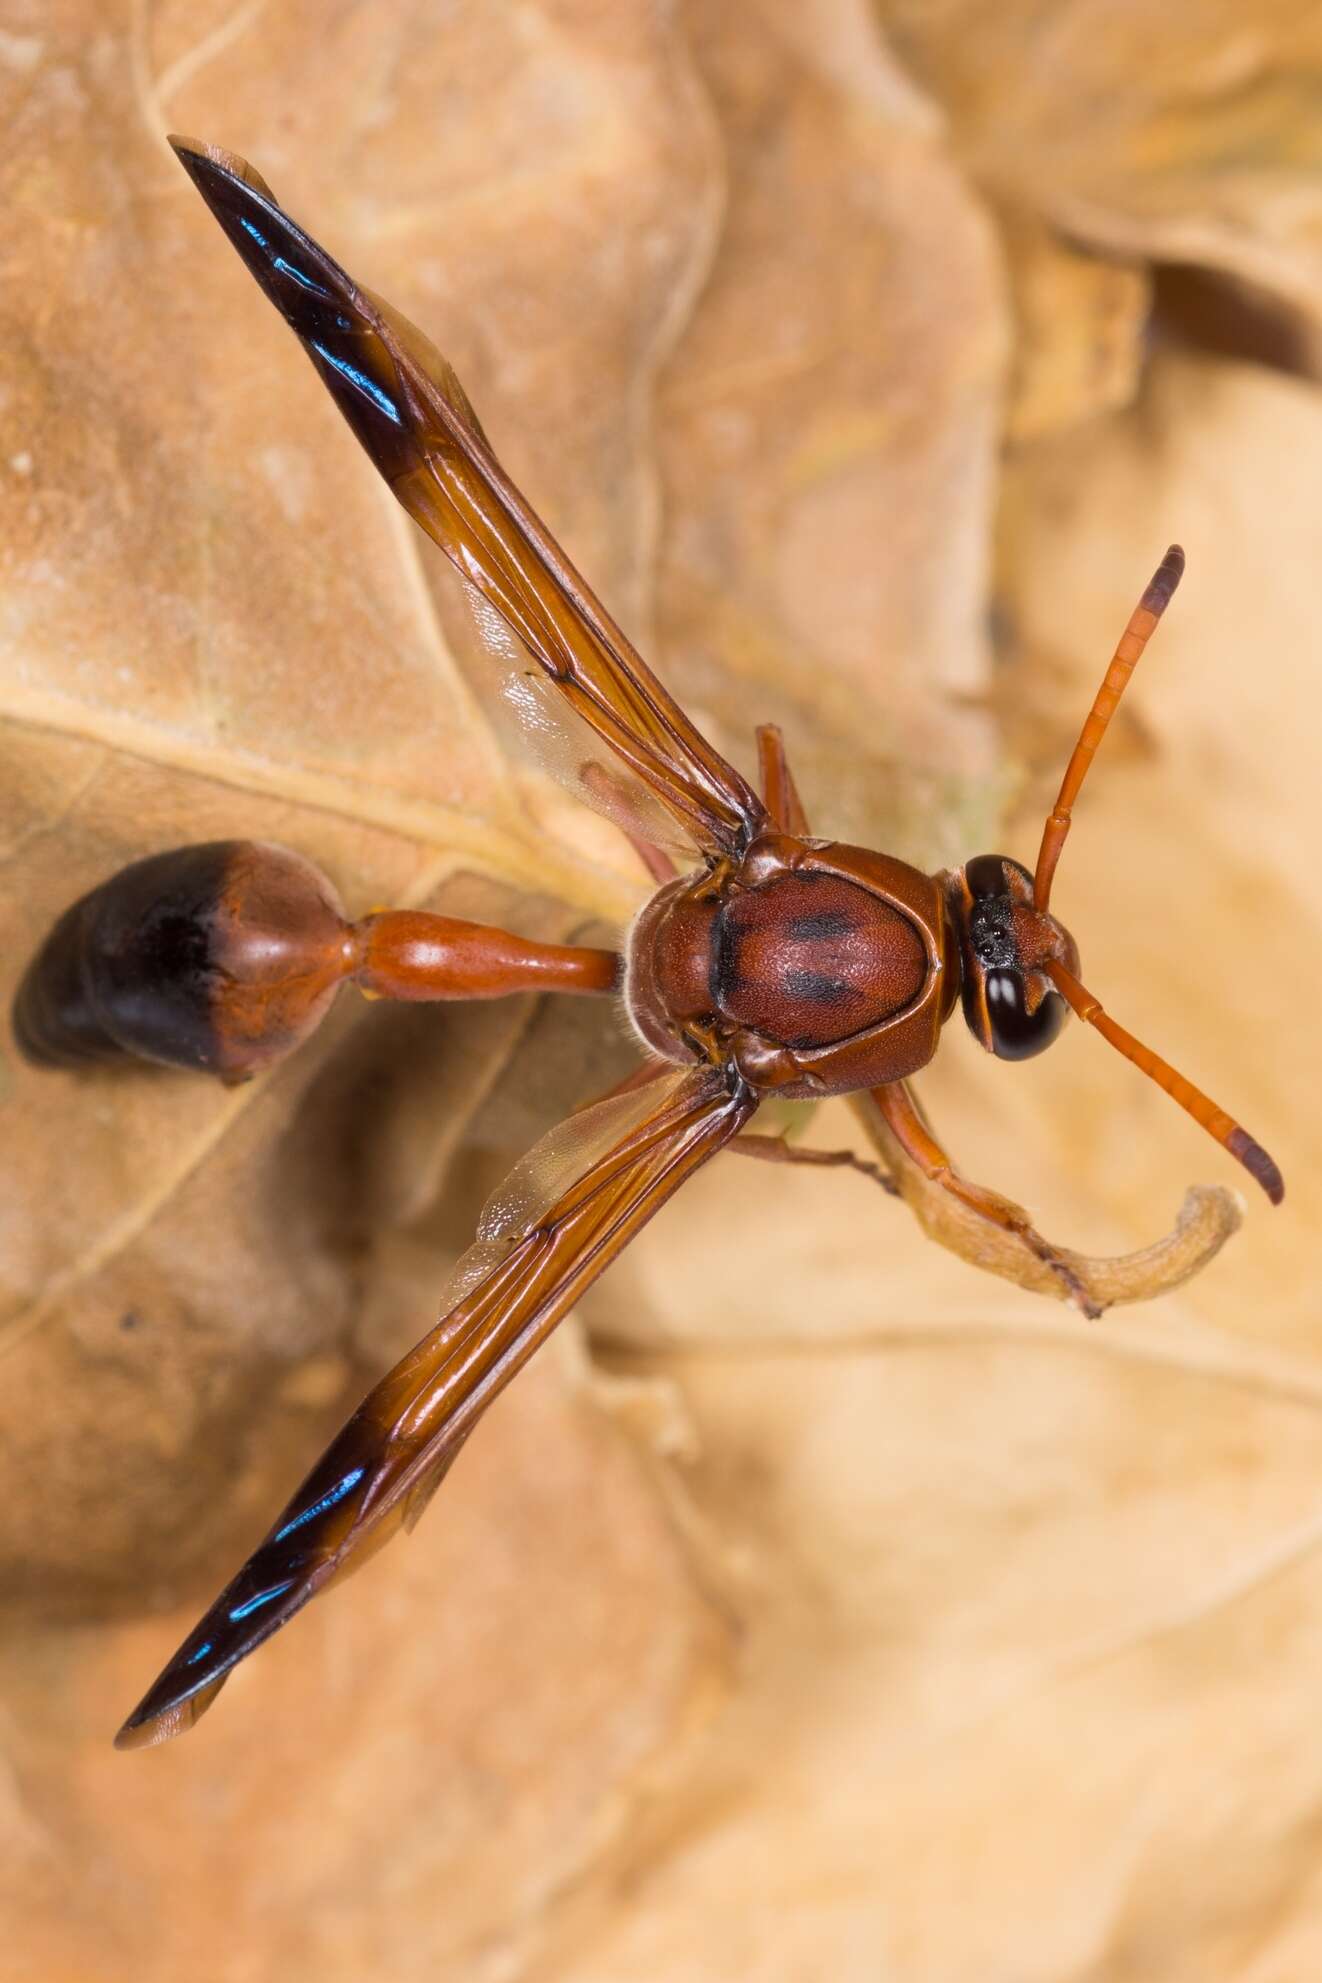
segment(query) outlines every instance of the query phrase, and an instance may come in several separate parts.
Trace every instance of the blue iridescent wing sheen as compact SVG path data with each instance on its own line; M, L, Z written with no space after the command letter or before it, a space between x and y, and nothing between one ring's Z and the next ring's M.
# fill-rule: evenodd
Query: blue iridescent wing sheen
M342 414L401 504L448 556L474 594L510 628L537 669L516 668L512 680L528 682L521 719L536 730L552 700L572 728L610 746L617 780L624 766L669 821L704 854L738 856L767 819L762 802L736 769L715 750L648 668L502 470L451 367L415 326L359 285L284 213L260 175L238 156L177 136L170 141L198 190L260 287L295 332ZM619 815L603 766L592 780L579 780L585 799ZM508 662L488 636L485 644L504 671Z
M446 1295L451 1304L434 1329L372 1390L306 1478L259 1546L178 1650L116 1737L123 1749L156 1744L194 1725L231 1670L344 1570L360 1564L398 1528L416 1519L481 1414L590 1284L680 1185L737 1134L757 1107L754 1097L714 1068L671 1071L630 1092L612 1096L559 1125L519 1164L485 1211L476 1243L460 1262Z

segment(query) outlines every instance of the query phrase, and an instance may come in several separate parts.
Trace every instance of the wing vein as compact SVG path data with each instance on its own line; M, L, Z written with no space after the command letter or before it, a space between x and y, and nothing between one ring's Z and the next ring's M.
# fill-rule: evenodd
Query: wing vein
M346 1568L362 1562L400 1526L415 1520L479 1417L588 1286L681 1184L746 1124L757 1102L745 1088L731 1089L718 1069L675 1070L667 1082L612 1097L566 1127L587 1139L582 1149L563 1125L526 1158L494 1205L548 1165L552 1174L537 1203L504 1235L484 1234L455 1272L464 1293L414 1349L375 1386L306 1478L266 1537L188 1637L120 1732L121 1747L163 1740L191 1724L210 1704L227 1674Z

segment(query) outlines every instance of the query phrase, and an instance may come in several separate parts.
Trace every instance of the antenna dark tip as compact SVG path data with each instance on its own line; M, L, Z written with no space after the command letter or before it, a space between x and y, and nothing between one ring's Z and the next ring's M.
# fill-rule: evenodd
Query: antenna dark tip
M1264 1148L1243 1129L1236 1127L1226 1139L1226 1148L1249 1172L1259 1184L1274 1205L1280 1205L1284 1196L1284 1182L1279 1168Z
M1179 583L1185 568L1185 553L1180 545L1171 545L1140 600L1141 608L1157 616L1161 615Z

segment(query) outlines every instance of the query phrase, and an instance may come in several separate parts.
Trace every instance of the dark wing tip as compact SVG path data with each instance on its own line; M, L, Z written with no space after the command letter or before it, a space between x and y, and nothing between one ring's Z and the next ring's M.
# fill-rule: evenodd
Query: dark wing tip
M1185 569L1185 553L1180 545L1171 545L1143 595L1140 603L1142 608L1158 616L1163 612L1179 583Z
M119 1730L114 1739L114 1747L120 1751L131 1751L158 1746L191 1728L207 1710L228 1677L228 1669L213 1679L195 1688L181 1699L169 1700L164 1683L174 1671L173 1662ZM152 1705L164 1696L159 1705Z
M1265 1149L1242 1128L1236 1127L1226 1141L1227 1150L1250 1172L1274 1205L1280 1205L1284 1196L1284 1181L1278 1166Z
M301 248L314 247L284 212L270 186L251 164L239 155L192 138L173 134L168 140L185 171L212 214L260 281L263 270L268 274L272 255L278 255L287 243L268 238L271 223L279 236L293 238Z
M171 135L168 140L178 159L190 178L210 204L210 195L218 181L242 178L242 171L234 172L233 165L242 166L242 161L218 148L189 137Z
M238 182L255 192L272 205L278 205L274 194L260 173L244 158L219 146L182 134L170 134L167 140L182 165L204 196L208 197L208 188L223 182Z
M116 1748L127 1749L154 1746L190 1729L209 1707L233 1668L280 1628L342 1567L341 1557L359 1544L355 1528L370 1481L367 1463L347 1464L361 1449L363 1431L361 1409L345 1427L280 1516L276 1527L251 1555L180 1646L118 1732Z
M398 425L400 415L384 386L374 389L357 348L364 326L355 288L339 264L284 211L270 187L256 170L240 156L190 138L172 136L169 141L203 201L258 284L305 345L334 396L382 410Z

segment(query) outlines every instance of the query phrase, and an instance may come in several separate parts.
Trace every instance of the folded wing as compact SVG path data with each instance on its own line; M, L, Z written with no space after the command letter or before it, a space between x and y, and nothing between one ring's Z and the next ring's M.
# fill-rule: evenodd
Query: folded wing
M230 1671L344 1569L364 1560L400 1526L416 1520L478 1417L589 1285L679 1186L743 1127L757 1103L715 1069L676 1070L579 1113L553 1131L517 1166L484 1213L476 1243L461 1260L446 1295L451 1304L439 1323L369 1394L300 1487L260 1545L179 1649L116 1738L122 1748L156 1744L190 1727L211 1703Z
M235 155L178 136L171 140L178 157L251 273L296 333L343 415L403 506L450 558L474 592L512 631L564 704L604 742L703 853L738 854L766 817L761 801L740 774L711 746L654 676L500 468L453 369L415 326L359 285L284 213L258 173ZM599 775L584 793L610 810L609 792ZM524 720L536 728L541 720L537 690L530 690Z

